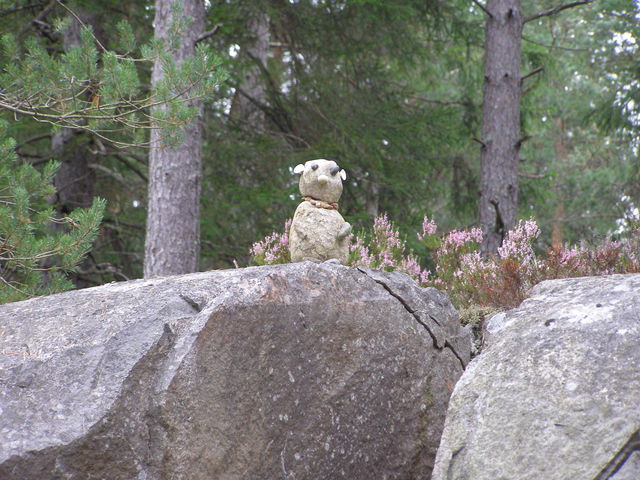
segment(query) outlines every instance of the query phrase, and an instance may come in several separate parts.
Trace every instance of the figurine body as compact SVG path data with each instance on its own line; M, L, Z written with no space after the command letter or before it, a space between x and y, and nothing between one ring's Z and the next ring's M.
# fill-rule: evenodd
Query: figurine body
M342 181L346 179L346 173L333 161L319 159L306 162L295 167L294 173L301 175L299 187L304 201L298 206L294 215L289 234L289 243L292 262L296 262L308 260L320 262L336 258L342 265L347 263L349 252L348 237L351 230L350 224L345 221L338 211L338 201L342 192Z

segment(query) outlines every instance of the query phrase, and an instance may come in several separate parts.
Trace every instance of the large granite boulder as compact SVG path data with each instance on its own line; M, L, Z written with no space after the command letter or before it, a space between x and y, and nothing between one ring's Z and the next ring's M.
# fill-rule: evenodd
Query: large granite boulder
M0 306L0 480L94 479L121 480L185 479L408 479L429 478L449 396L469 357L469 337L458 325L457 315L445 295L433 289L420 289L407 276L351 269L338 265L305 263L203 273L114 284Z
M449 406L446 423L433 474L432 480L607 480L640 480L640 275L614 275L609 276L547 281L534 288L533 296L516 309L492 317L487 324L488 347L473 360L457 384Z

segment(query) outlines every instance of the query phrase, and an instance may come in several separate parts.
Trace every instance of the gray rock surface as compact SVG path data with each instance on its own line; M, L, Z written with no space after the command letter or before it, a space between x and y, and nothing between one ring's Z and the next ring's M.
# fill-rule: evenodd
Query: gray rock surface
M125 480L184 479L421 479L430 475L450 393L469 357L469 336L458 327L457 315L445 295L435 290L418 288L407 276L350 269L336 264L303 263L202 273L113 284L0 306L0 480L94 479Z
M573 480L628 480L640 478L640 275L615 275L548 281L535 287L532 296L518 308L496 316L487 322L488 347L472 361L457 384L450 402L446 423L433 474L432 480Z

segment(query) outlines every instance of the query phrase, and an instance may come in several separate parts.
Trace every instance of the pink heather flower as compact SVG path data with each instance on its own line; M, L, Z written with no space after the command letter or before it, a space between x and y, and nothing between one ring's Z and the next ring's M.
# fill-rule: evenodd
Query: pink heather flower
M419 264L415 256L411 255L407 257L402 259L401 264L401 269L408 274L414 276L419 276L421 269Z
M472 277L476 275L480 275L483 276L488 275L492 278L496 278L499 268L494 261L483 259L478 251L463 254L460 259L460 269L461 275L458 275L458 278L468 277Z
M522 261L525 260L530 260L534 258L534 254L532 244L535 239L540 235L540 231L536 221L532 219L524 222L521 220L515 228L508 232L502 246L498 248L498 254L501 259L512 258Z
M420 283L425 284L426 284L430 282L430 278L431 272L432 271L424 269L426 270L422 270L419 276L419 279Z
M640 230L635 230L632 235L625 243L622 249L624 255L635 269L637 268L638 260L638 253L640 253L640 247L638 244L638 234Z
M431 272L428 270L422 270L419 264L418 260L415 256L410 254L405 258L403 258L400 265L399 270L404 272L408 274L421 284L427 284L429 281L429 276Z
M253 244L250 250L251 255L255 258L263 257L264 264L272 264L287 258L289 246L288 247L289 237L288 235L291 224L291 220L290 219L285 222L284 229L284 233L280 233L274 232L270 235L266 236L262 241L256 242Z
M474 274L476 272L485 268L485 263L482 258L479 252L477 251L470 253L466 253L461 256L461 269L468 271L470 274Z
M579 264L580 258L584 252L584 251L581 247L575 246L570 249L566 246L562 248L559 260L560 264L564 266L573 266L573 264Z
M465 246L466 243L472 241L478 243L482 243L482 231L478 228L474 228L469 231L462 231L452 230L445 238L441 248L441 254L445 254L452 253Z
M254 256L262 255L264 252L264 247L263 242L254 242L250 250L251 255Z
M383 269L386 268L392 268L396 267L392 252L387 249L383 249L379 254L379 259L380 261L379 268Z
M603 247L607 248L616 249L620 248L621 244L621 242L619 241L612 241L608 238L607 238L604 243Z
M426 237L435 234L437 230L437 226L433 219L430 220L425 214L423 221L422 228L422 233L417 233L418 239L422 241Z
M349 248L351 252L357 252L357 257L354 262L354 266L370 267L374 264L374 259L370 252L368 247L364 244L364 240L356 235L355 238L355 243L351 244Z
M402 243L399 238L399 232L393 229L392 225L388 218L387 214L384 214L375 218L373 228L375 240L374 240L379 246L385 245L392 248L394 247L399 248L403 247Z

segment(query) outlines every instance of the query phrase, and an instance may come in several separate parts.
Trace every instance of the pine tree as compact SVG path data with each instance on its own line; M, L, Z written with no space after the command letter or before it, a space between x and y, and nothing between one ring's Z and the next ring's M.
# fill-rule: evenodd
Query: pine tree
M97 235L106 203L97 197L89 209L77 209L66 216L56 217L53 209L46 201L55 190L51 182L59 166L57 162L49 162L40 172L28 163L19 163L15 151L15 141L6 135L7 122L0 122L0 303L22 300L34 296L59 292L74 287L66 275L73 271L90 249ZM65 228L53 233L50 227L52 222ZM55 260L55 266L45 266L51 260Z

